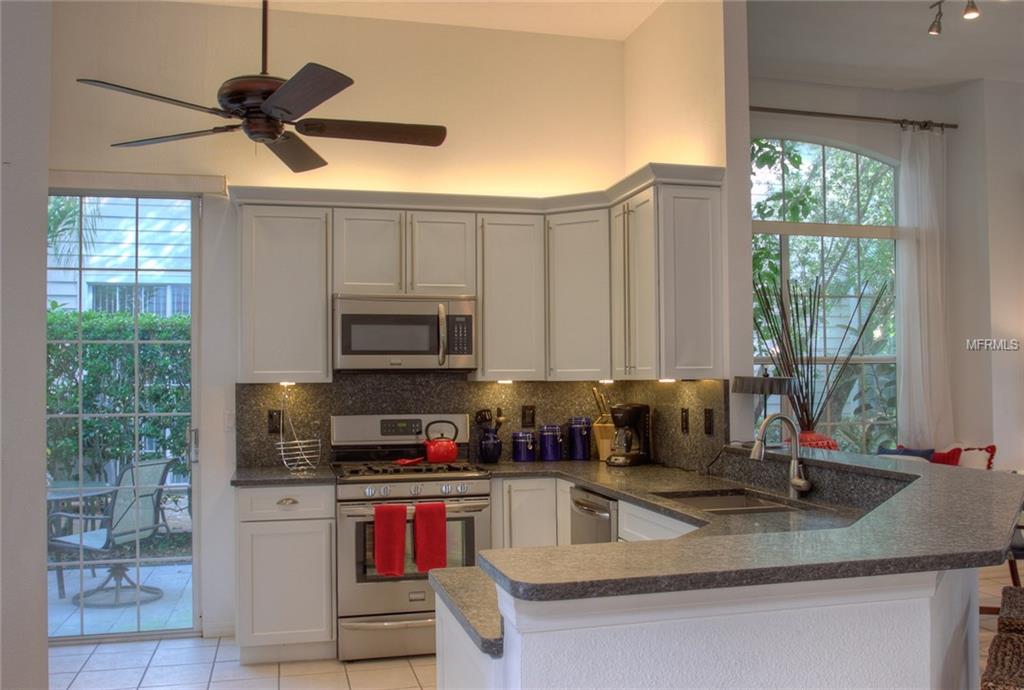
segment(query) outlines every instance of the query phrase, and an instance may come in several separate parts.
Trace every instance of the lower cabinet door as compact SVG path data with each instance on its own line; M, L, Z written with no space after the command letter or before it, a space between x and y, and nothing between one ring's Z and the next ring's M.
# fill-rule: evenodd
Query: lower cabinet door
M510 547L543 546L555 546L557 540L556 480L547 478L505 480L505 525L506 533L505 546Z
M238 602L236 635L239 646L250 646L329 641L335 639L336 619L335 608L334 519L316 519L238 523Z

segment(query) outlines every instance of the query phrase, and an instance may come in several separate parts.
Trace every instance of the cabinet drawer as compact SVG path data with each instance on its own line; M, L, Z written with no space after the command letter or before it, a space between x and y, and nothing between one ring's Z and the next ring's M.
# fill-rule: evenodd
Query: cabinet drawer
M333 518L335 513L335 486L301 486L283 487L247 488L238 489L236 493L238 521L280 520L318 518Z
M669 539L674 538L695 530L696 526L671 518L636 505L620 501L619 505L618 528L618 536L620 541L635 541Z

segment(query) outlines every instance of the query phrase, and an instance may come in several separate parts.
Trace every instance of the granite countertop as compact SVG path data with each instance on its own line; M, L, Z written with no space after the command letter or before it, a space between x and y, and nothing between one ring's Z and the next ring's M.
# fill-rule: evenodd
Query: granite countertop
M496 583L476 566L430 570L429 579L435 591L441 598L479 649L493 658L500 658L503 653L503 634L502 619L497 606Z
M820 451L801 451L807 465L907 481L903 488L857 519L855 512L839 509L835 523L824 525L817 519L785 529L754 530L738 528L746 516L712 516L651 494L663 490L710 490L737 485L732 482L663 467L610 468L599 463L544 463L539 467L491 466L494 477L555 476L573 481L610 497L626 500L704 528L672 540L483 550L477 565L517 599L554 600L739 586L987 566L1003 562L1024 496L1024 477L1004 473L945 466L906 460ZM783 464L788 456L771 453L767 459Z
M302 484L319 485L334 485L337 481L335 474L325 462L313 471L291 472L281 464L270 466L237 466L231 482L231 486L244 487L276 486Z

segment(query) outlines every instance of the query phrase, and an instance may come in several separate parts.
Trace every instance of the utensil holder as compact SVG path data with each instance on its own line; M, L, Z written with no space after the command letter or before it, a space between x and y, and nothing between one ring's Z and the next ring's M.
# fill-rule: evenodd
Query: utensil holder
M602 415L592 426L592 431L597 451L597 459L604 462L612 452L612 450L615 428L606 415Z

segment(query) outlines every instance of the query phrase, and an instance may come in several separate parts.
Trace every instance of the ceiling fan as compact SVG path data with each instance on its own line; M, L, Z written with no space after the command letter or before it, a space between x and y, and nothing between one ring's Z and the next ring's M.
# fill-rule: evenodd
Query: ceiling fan
M287 81L267 73L267 42L268 0L262 0L262 67L259 75L246 75L230 78L219 87L217 97L220 107L208 107L96 79L77 79L79 83L87 84L219 116L226 119L238 119L242 122L208 129L115 143L113 147L133 147L181 140L241 130L252 140L264 144L294 172L302 172L325 166L326 162L295 133L285 130L285 124L308 136L362 140L438 147L446 139L446 128L442 126L383 122L311 118L300 119L303 115L353 84L353 80L346 75L316 63L308 63Z

